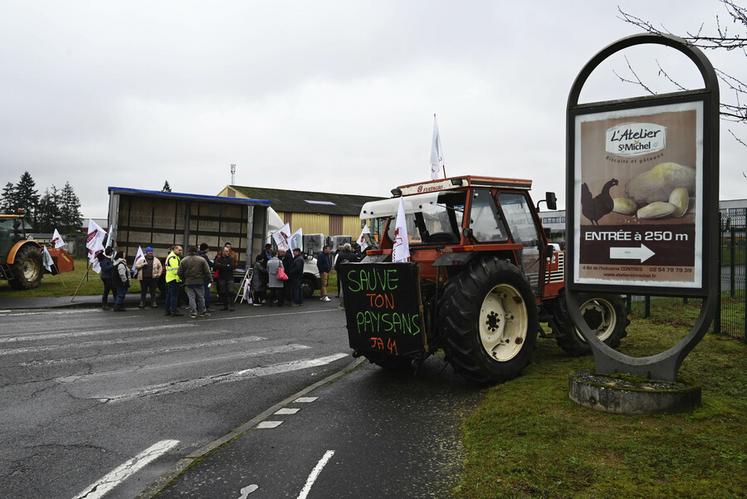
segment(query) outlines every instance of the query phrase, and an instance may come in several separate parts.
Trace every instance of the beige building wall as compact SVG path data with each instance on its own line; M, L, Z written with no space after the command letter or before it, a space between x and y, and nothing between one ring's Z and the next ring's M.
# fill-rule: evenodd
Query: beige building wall
M358 216L343 216L343 233L338 235L350 235L354 239L358 237L361 231L361 225L360 220Z
M225 188L220 191L217 195L217 196L226 197L247 198L248 197L242 194L242 193L237 191L233 189L228 186L225 187Z
M303 229L304 234L322 233L326 235L329 227L329 215L323 214L299 213L293 212L292 219L293 223L291 228L294 232L300 228Z

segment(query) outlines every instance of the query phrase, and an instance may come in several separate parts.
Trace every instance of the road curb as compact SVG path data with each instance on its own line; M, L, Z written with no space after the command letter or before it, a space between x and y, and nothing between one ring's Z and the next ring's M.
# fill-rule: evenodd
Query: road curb
M101 297L96 295L96 301L78 301L51 303L43 303L49 298L60 298L58 297L18 298L17 300L24 302L19 306L13 303L16 298L5 299L0 302L0 309L16 312L38 310L48 310L78 308L101 308ZM139 302L139 294L137 295L128 295L125 299L125 306L136 306ZM29 303L34 300L39 300L38 304ZM83 299L89 298L88 295L80 298ZM114 305L112 300L109 305Z
M242 436L253 429L257 424L298 398L303 396L352 372L365 362L365 357L360 357L338 371L312 384L272 406L248 421L242 424L223 436L205 445L182 458L168 471L162 475L136 496L136 499L150 499L155 497L166 488L183 473L193 465L200 461L224 445Z

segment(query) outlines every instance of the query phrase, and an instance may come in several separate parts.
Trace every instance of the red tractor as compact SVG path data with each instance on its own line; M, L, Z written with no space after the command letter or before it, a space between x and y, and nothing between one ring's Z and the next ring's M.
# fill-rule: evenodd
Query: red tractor
M31 226L27 223L23 209L15 214L0 214L0 279L8 280L11 287L18 290L31 289L37 287L46 271L43 262L43 247L40 243L29 238L28 234L31 230ZM50 273L54 275L59 273L72 271L75 267L72 257L62 249L46 248L53 260Z
M401 197L404 204L412 266L418 278L402 297L417 295L423 325L413 329L412 324L397 337L397 321L391 328L391 315L382 322L366 322L367 312L356 311L356 301L345 295L349 339L355 355L364 355L371 361L387 368L406 368L440 349L457 372L478 383L493 383L518 376L531 360L537 335L555 338L560 347L572 356L585 354L591 351L581 335L568 321L564 296L564 253L548 241L549 233L543 230L537 209L529 195L531 180L463 176L400 186L392 191L394 198L366 203L361 209L361 219L369 224L375 249L369 249L362 264L376 264L373 270L379 273L386 268L394 269L398 264L390 263L395 236L395 220ZM606 344L615 347L626 334L627 316L621 297L610 295L589 296L582 300L582 314L589 325ZM361 280L355 281L355 263L339 272L344 291L361 289ZM397 341L407 341L422 330L424 336L416 349L397 348ZM555 195L548 192L546 200L549 209L555 209ZM548 322L553 333L545 335L540 326L541 322ZM368 334L361 342L361 332Z

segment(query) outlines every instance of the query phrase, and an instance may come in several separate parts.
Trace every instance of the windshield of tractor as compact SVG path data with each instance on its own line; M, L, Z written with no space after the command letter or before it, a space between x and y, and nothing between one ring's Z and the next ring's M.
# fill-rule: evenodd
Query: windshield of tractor
M466 195L466 191L444 191L431 201L418 204L406 213L407 228L410 244L425 244L458 243L463 218ZM392 217L388 230L388 235L390 239L394 238L395 221L396 217Z

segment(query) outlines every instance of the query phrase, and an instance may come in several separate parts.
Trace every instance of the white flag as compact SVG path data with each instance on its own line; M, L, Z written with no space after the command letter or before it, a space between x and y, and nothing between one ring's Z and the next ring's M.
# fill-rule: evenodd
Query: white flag
M273 234L273 238L279 250L284 250L286 251L290 249L290 244L291 230L289 224L286 223L281 229Z
M46 270L51 273L52 271L52 265L54 265L54 261L49 252L46 246L43 246L42 254L43 260L43 265Z
M299 248L303 253L303 233L300 227L293 235L290 240L290 248L292 249Z
M400 197L400 200L395 225L394 241L392 257L394 262L408 262L410 257L409 243L406 220L404 201L403 197Z
M52 241L51 241L56 249L62 248L65 244L65 243L62 237L59 233L57 229L55 229L53 233Z
M106 233L96 222L89 218L86 247L88 251L88 258L93 270L98 273L100 273L100 266L97 258L96 257L96 252L104 249L103 243L106 238Z
M445 175L443 150L435 114L434 115L433 132L431 154L431 179L437 179Z
M131 269L131 276L135 276L137 272L135 266L135 264L140 258L145 256L141 246L138 246L138 249L134 260Z
M361 251L365 251L365 249L369 246L367 238L364 236L369 235L370 235L370 230L368 226L367 225L362 228L361 234L358 236L357 242L360 247Z
M249 304L253 303L251 292L251 278L247 275L244 281L242 300Z

